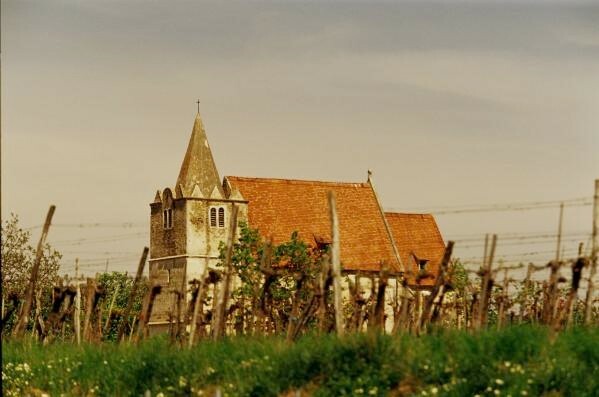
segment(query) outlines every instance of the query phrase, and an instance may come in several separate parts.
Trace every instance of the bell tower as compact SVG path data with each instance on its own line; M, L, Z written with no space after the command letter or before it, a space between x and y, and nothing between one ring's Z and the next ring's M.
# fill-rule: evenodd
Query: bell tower
M178 292L187 297L188 282L194 279L200 279L209 268L214 268L219 261L219 244L226 242L230 232L230 216L234 204L238 206L238 220L242 221L247 220L247 203L236 189L225 188L220 179L207 138L202 119L198 110L194 123L186 153L174 189L166 188L157 192L154 200L151 204L150 256L149 263L151 283L162 285L162 290L155 300L149 324L153 332L167 331L170 320L170 314L175 306Z

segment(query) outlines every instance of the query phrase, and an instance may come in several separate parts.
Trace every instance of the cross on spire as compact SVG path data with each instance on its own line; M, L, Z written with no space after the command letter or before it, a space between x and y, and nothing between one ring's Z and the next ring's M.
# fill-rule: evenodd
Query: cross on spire
M197 103L198 110L197 108L197 111L199 115L199 110L200 100L198 99L196 103Z

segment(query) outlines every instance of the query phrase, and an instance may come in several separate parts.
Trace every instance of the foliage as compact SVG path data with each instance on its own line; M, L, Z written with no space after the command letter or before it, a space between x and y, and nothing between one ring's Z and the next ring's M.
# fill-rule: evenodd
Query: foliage
M593 396L599 394L599 328L577 328L563 332L552 341L550 330L541 327L516 326L498 330L489 330L473 334L462 331L442 331L418 337L407 335L353 334L343 337L306 335L292 345L277 337L261 338L234 338L216 342L203 342L190 350L173 346L164 338L152 338L137 346L109 344L77 346L59 343L46 346L28 341L9 341L2 346L4 395L12 396L44 391L52 395L142 395L147 389L154 395L184 396L191 395L212 395L217 387L228 396L278 396L300 389L314 396L340 396L345 395L384 396L435 395L442 396L503 395L564 395Z
M270 261L266 265L272 273L276 275L266 291L272 308L269 312L269 317L273 327L281 331L287 327L296 293L299 300L297 308L302 309L308 298L310 288L314 283L319 272L322 254L321 250L314 250L304 242L299 239L298 232L293 232L289 241L271 247ZM243 301L252 303L242 308L246 314L255 313L258 304L261 297L265 279L265 269L261 269L262 258L266 249L266 243L260 235L258 230L250 228L245 222L240 222L240 236L233 249L232 258L232 266L236 275L240 281L232 294L237 301ZM220 248L221 268L224 260L226 248L222 243Z
M23 299L35 260L36 250L30 243L31 236L30 232L20 228L18 215L12 214L1 227L2 287L2 296L5 301L12 295L16 295L19 300ZM42 305L41 310L44 314L49 310L51 289L58 278L59 262L62 255L46 243L43 248L36 288ZM14 315L6 325L5 331L9 331L14 320Z
M103 302L103 320L102 325L104 326L113 297L114 301L109 329L105 332L103 336L105 340L116 340L120 324L131 293L133 285L134 279L125 273L115 272L103 273L98 276L98 285L104 289L105 293L105 298ZM147 291L147 284L142 280L135 296L133 306L126 324L131 324L134 317L138 316L141 311L143 298Z
M459 259L453 259L450 266L449 271L449 278L451 285L453 289L463 293L468 285L469 281L468 278L468 274L464 266Z
M17 215L11 213L11 218L5 221L1 229L2 241L1 247L2 263L2 286L3 294L7 296L12 293L22 296L27 286L36 255L36 249L30 245L30 232L23 229L19 226L19 220ZM43 252L37 284L41 289L48 289L52 287L56 281L59 267L59 261L62 255L46 243L43 248Z

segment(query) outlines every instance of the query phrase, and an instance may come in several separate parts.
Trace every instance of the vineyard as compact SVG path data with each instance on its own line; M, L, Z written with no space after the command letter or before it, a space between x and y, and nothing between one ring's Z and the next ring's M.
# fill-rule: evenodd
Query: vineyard
M581 249L577 257L551 261L545 265L494 265L497 235L486 236L483 262L477 271L468 270L452 253L455 243L448 241L437 275L425 272L398 274L382 263L377 273L345 273L340 262L335 196L329 195L332 244L322 247L311 247L292 233L289 241L276 245L243 222L237 223L236 208L231 219L231 230L240 230L221 245L220 263L199 279L187 280L181 288L168 291L172 299L168 328L157 335L150 322L155 302L163 287L143 276L149 250L144 248L135 277L116 272L99 274L94 278L47 278L47 272L56 262L57 255L45 243L55 209L51 206L37 249L28 251L30 266L21 278L24 289L8 288L2 315L4 392L8 395L392 395L596 395L599 390L599 299L595 297L596 248L586 257ZM3 231L16 238L6 240L12 248L9 258L25 261L27 254L15 255L15 241L27 240L14 219ZM526 267L525 279L510 278L510 272ZM535 272L548 269L548 279L533 278ZM426 279L434 283L419 287ZM13 274L13 287L19 279Z

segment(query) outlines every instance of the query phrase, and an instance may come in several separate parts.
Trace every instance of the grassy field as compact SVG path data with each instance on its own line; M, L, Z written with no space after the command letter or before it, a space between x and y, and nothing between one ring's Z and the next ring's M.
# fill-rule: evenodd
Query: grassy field
M142 395L148 389L153 396L213 395L218 387L225 396L259 396L296 395L295 391L300 389L302 395L327 396L353 395L358 396L407 396L411 395L430 396L523 396L599 396L599 329L575 329L561 334L552 342L546 328L515 326L500 331L490 330L474 335L463 332L443 331L419 337L358 334L339 339L331 335L305 337L292 345L278 338L234 338L216 343L204 342L190 350L173 347L163 338L150 339L138 346L109 344L78 346L56 343L45 347L30 341L4 341L2 348L2 376L4 396L36 395L91 395L114 396Z

